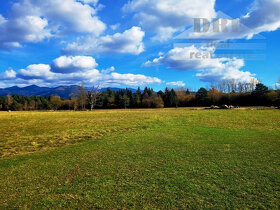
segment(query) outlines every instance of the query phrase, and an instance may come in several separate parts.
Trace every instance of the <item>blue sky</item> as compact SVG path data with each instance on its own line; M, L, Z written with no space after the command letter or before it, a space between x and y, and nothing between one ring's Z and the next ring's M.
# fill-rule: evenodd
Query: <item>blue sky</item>
M98 0L67 0L63 1L53 0L8 0L1 1L0 14L0 87L36 85L45 86L71 85L83 82L89 86L94 85L116 87L141 87L148 86L158 90L167 87L183 87L195 90L202 86L209 86L225 80L233 80L237 82L251 82L257 79L269 86L274 87L280 76L279 66L280 8L280 0L199 0L194 2L187 0ZM232 19L237 19L240 24L246 26L245 30L236 32L229 31L225 33L212 31L211 27L206 33L197 33L193 31L194 18L205 18L210 21L211 26L215 23L212 18L219 22L222 14L229 24ZM242 43L242 49L236 48L220 49L214 45L209 46L210 40L220 43ZM212 57L202 58L194 56L201 53ZM254 45L261 44L261 48L249 48L250 43ZM183 33L185 38L179 40L175 37ZM248 53L255 58L244 58ZM216 57L220 53L226 53L221 57ZM234 53L234 57L229 57L230 53Z

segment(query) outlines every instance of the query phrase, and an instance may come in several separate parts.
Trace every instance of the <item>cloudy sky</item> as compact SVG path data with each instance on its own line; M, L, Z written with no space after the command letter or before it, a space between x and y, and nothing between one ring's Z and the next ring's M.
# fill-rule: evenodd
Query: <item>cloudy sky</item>
M24 86L31 85L48 86L71 85L83 82L88 86L95 85L106 87L141 87L148 86L158 90L167 87L184 87L196 90L201 86L205 86L225 80L233 80L247 82L257 79L271 87L275 85L280 74L280 57L279 53L280 43L280 0L167 0L27 0L6 0L0 2L0 88L14 86Z

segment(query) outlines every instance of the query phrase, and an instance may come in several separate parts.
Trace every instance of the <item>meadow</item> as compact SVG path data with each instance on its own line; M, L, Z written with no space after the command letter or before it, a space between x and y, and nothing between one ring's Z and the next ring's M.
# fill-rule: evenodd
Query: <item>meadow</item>
M49 208L53 209L70 208L91 209L95 208L108 209L161 209L204 208L217 209L280 208L280 110L197 110L182 108L176 109L114 110L97 110L90 112L0 112L0 209L34 209Z

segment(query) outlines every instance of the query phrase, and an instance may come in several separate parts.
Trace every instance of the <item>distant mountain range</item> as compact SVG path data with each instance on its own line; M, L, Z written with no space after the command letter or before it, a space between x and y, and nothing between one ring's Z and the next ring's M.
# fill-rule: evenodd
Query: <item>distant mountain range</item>
M70 86L61 86L52 88L46 87L41 87L34 85L30 85L32 86L22 87L22 88L15 86L8 88L0 88L0 96L7 96L8 94L12 95L31 96L50 96L57 95L61 97L62 98L69 98L73 92L77 91L78 86L74 85ZM102 88L101 91L105 91L109 88L110 89L116 91L120 90L121 88L108 87L108 88ZM133 91L131 92L136 92L136 89L134 89L128 88Z

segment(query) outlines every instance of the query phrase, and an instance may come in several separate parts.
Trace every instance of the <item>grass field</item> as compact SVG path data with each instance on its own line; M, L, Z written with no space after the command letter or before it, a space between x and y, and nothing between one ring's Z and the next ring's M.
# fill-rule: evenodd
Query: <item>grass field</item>
M80 208L125 209L132 208L161 209L170 208L174 209L189 208L235 209L244 208L280 208L280 110L201 110L179 109L160 109L158 110L103 110L91 112L24 112L0 113L0 209L7 208L33 209L50 208Z

